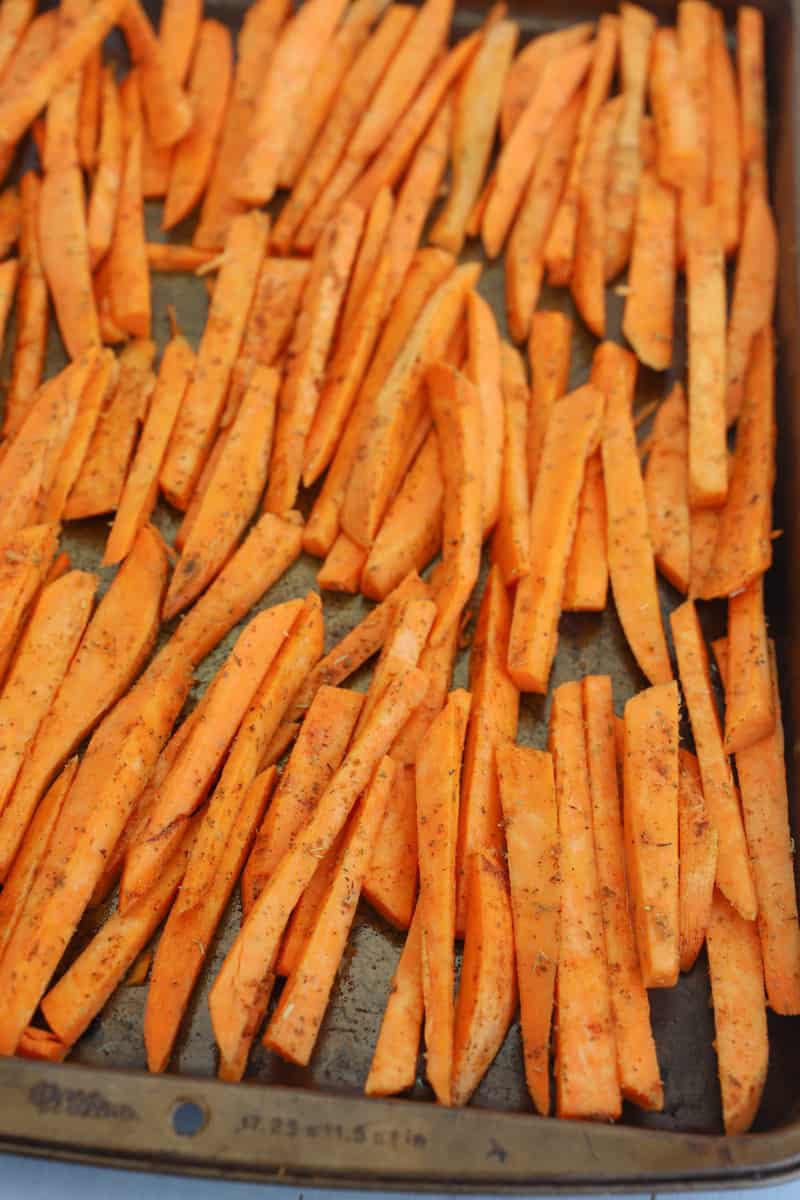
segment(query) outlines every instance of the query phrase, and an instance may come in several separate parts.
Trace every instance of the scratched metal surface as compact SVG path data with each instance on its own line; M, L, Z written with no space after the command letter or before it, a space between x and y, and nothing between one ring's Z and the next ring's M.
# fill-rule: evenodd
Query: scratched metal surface
M364 1084L402 938L362 903L310 1068L304 1070L285 1063L255 1043L246 1080L355 1097ZM653 1025L665 1088L664 1112L650 1115L626 1104L624 1122L653 1129L714 1133L722 1131L713 1040L714 1034L705 956L675 989L650 993ZM602 615L576 614L563 616L551 687L590 672L611 674L617 709L645 683L627 647L611 602ZM142 1029L146 987L121 987L74 1049L70 1060L90 1068L145 1068ZM214 1076L217 1058L207 1008L208 988L240 924L239 897L235 893L217 933L174 1054L171 1071L197 1078ZM800 1042L795 1021L770 1015L771 1060L769 1077L756 1129L769 1130L786 1123L796 1109L800 1088ZM208 309L204 282L186 276L153 276L153 335L161 348L168 335L166 307L174 304L184 333L197 345ZM519 1027L515 1021L500 1054L477 1091L473 1106L515 1113L533 1112L524 1085ZM63 540L76 565L96 570L109 522L99 519L69 524ZM600 5L584 4L567 12L554 2L535 7L511 1L511 14L521 20L524 36L587 13L596 15ZM685 368L684 301L680 294L676 316L677 339L674 371L662 376L640 370L636 406L664 393ZM361 618L367 607L361 598L324 594L327 649ZM783 651L789 631L787 569L790 550L778 550L779 565L769 592L773 630ZM257 607L270 605L314 588L318 561L305 556L270 590ZM524 743L545 746L549 698L523 696L518 737ZM576 318L570 385L585 383L596 341ZM505 333L502 269L497 262L485 265L478 288L491 304ZM239 630L234 630L200 667L191 706L225 658ZM619 341L622 300L619 287L609 289L609 336ZM206 5L209 13L237 27L242 9L241 0ZM540 305L575 313L567 292L545 288ZM170 541L177 527L176 514L160 503L154 519ZM475 26L481 9L462 6L456 14L455 27L459 34ZM103 910L87 915L72 951L76 953L104 917ZM64 364L63 353L53 325L47 364L48 375ZM453 685L467 685L468 652L462 651L457 662ZM421 1060L412 1098L431 1100ZM663 580L660 594L665 615L681 598ZM159 206L148 206L149 237L159 240ZM720 631L723 612L708 609L709 632ZM174 241L189 240L193 224L191 219L174 232ZM352 683L365 688L370 673L364 669ZM482 257L474 241L465 257ZM785 388L780 402L788 407L790 393ZM300 500L306 512L314 493ZM8 374L8 348L1 369ZM112 573L102 571L105 585ZM13 329L6 344L13 345Z

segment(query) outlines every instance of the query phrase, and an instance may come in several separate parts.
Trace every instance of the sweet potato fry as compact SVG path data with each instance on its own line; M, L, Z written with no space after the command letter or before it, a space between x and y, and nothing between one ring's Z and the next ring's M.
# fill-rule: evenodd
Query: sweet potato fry
M314 875L294 909L286 930L275 967L275 975L286 977L291 977L311 936L336 874L338 863L348 830L347 825L339 835L333 845L319 864Z
M434 363L426 373L426 385L438 436L444 484L443 515L443 549L440 610L430 638L434 646L446 637L450 625L458 623L478 577L480 562L482 512L481 507L482 482L479 469L482 442L480 401L477 389L455 370L441 363Z
M347 329L368 297L369 287L385 249L385 241L394 211L394 197L390 187L385 187L379 192L371 206L365 222L363 235L348 287L348 291L341 315L341 330ZM387 300L387 309L391 302Z
M311 1056L350 929L373 847L378 836L394 777L395 767L391 759L384 757L376 769L369 788L351 817L331 882L310 935L288 980L264 1037L264 1045L292 1062L307 1064Z
M500 20L487 30L477 54L465 72L455 101L451 176L451 183L446 202L429 233L429 241L456 255L462 248L472 207L477 199L489 162L505 84L519 34L518 26L510 20Z
M141 174L142 152L142 125L139 94L140 88L134 87L129 108L131 124L129 132L124 135L125 146L124 163L118 199L113 238L109 252L109 293L111 316L119 328L135 337L144 338L149 337L151 324L151 298L147 259ZM125 126L125 117L123 108L123 131Z
M558 116L537 160L509 237L505 255L506 285L506 303L510 333L516 341L525 341L529 335L532 316L537 305L544 272L546 245L563 191L579 125L579 118L585 106L585 89L580 89Z
M758 905L737 792L728 758L724 750L719 719L712 694L707 652L693 602L688 601L672 613L670 618L679 670L700 766L705 801L719 840L717 868L717 885L735 904L746 920L754 920Z
M624 813L628 876L634 925L643 981L648 988L675 986L679 973L678 787L678 738L679 704L677 683L673 681L649 688L629 700L625 708Z
M71 559L69 553L61 551L54 559L47 575L44 580L44 587L58 581L71 569Z
M47 109L44 145L40 160L45 173L79 165L78 146L78 129L82 79L82 71L76 71L59 86L50 99ZM90 7L82 0L67 0L59 6L59 39L66 37L78 21L88 13Z
M774 345L772 331L766 327L754 340L745 387L744 406L740 420L727 500L721 512L713 557L705 579L696 590L701 598L731 596L764 573L772 563L772 493L775 475L776 428L774 406Z
M749 193L744 213L741 243L737 259L735 280L726 340L726 418L729 425L739 418L744 401L746 372L756 335L771 323L775 300L778 257L777 233L774 220L767 200L759 188Z
M179 85L183 86L186 82L194 56L203 13L202 0L164 0L161 9L158 31L159 40L164 54Z
M764 52L764 15L755 7L744 5L737 10L737 60L742 161L748 197L755 191L767 194L766 103L766 90Z
M602 445L604 477L611 482L606 492L609 572L617 612L629 644L645 676L653 683L667 683L673 675L663 628L656 586L655 562L648 527L648 513L631 412L636 372L636 361L631 354L607 341L596 350L591 380L606 396L606 411Z
M769 1052L764 993L764 977L761 952L755 923L744 919L719 891L715 890L707 936L709 966L716 1035L715 1041L721 1090L725 1132L730 1135L746 1133L755 1118L766 1081Z
M583 681L583 699L586 722L586 744L592 800L594 834L599 884L605 929L612 1011L614 1018L619 1079L623 1096L646 1109L660 1109L663 1104L663 1091L650 1021L649 1005L628 902L625 838L617 779L613 702L611 679L606 676L586 676ZM677 825L675 856L677 863Z
M691 970L703 946L710 918L717 863L718 836L705 804L698 762L695 756L681 747L679 751L679 781L678 804L679 832L679 904L680 968L683 973Z
M419 1046L424 1010L422 971L422 927L419 905L410 926L404 947L393 978L388 1000L365 1088L366 1095L388 1096L410 1088L415 1081Z
M0 685L4 678L17 642L33 603L48 573L57 549L58 527L54 524L39 524L23 529L6 539L0 547Z
M638 197L623 322L623 333L642 363L656 370L667 370L672 363L672 353L676 272L677 196L671 187L660 182L654 171L647 169L642 172L638 187Z
M194 355L187 341L178 334L168 344L164 351L157 381L137 449L126 477L102 560L103 565L114 565L126 557L140 528L148 521L157 497L159 472L178 411L194 368Z
M591 331L602 338L605 332L605 268L608 215L606 199L615 134L623 109L624 96L617 96L603 105L594 122L582 169L578 200L578 219L570 287L573 298L582 318Z
M688 414L683 390L680 384L675 384L668 397L658 408L653 425L652 442L644 475L644 483L650 537L657 566L662 573L680 592L688 593L690 578L690 514L688 502Z
M529 398L524 365L520 355L509 343L503 342L501 352L505 434L502 461L501 491L499 517L492 542L491 559L498 565L504 581L509 586L527 574L530 567L530 504L527 449Z
M59 27L59 14L57 10L50 10L34 17L19 40L9 61L0 76L0 96L12 96L19 87L27 87L29 80L52 53ZM15 158L19 138L8 142L0 142L0 180L6 177Z
M20 237L22 218L22 203L18 189L14 186L9 186L0 193L0 257L5 257L17 243Z
M690 579L689 594L693 599L700 595L712 563L723 509L690 509L689 514L690 540ZM687 479L688 477L688 447L687 449Z
M39 800L60 767L107 710L128 687L151 650L159 624L158 616L166 580L166 553L160 536L147 526L139 533L134 549L120 569L88 625L79 648L25 758L12 793L0 817L0 874L5 877Z
M556 1112L560 1117L614 1117L620 1114L621 1099L597 859L592 832L592 810L584 730L584 714L580 682L571 682L555 688L550 719L549 743L554 762L560 850L561 910L557 975L558 1021L556 1028ZM546 1059L539 1067L546 1070Z
M506 142L537 90L545 67L549 61L559 58L577 46L589 41L595 30L594 23L587 21L556 30L532 39L520 52L511 65L504 84L500 119L500 130L502 141ZM472 234L478 231L469 229Z
M109 403L116 389L120 373L119 362L108 349L95 362L94 367L78 397L75 415L66 442L55 467L55 472L47 494L42 500L41 507L47 519L60 520L65 516L68 498L79 476L104 406ZM131 435L126 431L126 437Z
M559 841L551 755L526 747L503 744L496 749L496 767L508 852L514 938L519 984L525 1076L530 1094L538 1113L546 1116L550 1110L550 1035L559 942L560 881L558 868Z
M339 533L317 574L317 582L320 589L347 593L354 595L358 594L361 574L366 561L366 551L344 533Z
M249 205L262 205L270 200L278 184L280 168L291 142L298 108L302 104L316 68L326 52L335 28L344 10L344 0L313 0L309 5L292 16L283 29L269 66L252 118L248 137L249 145L233 183L234 196Z
M711 56L709 77L710 99L709 125L710 133L710 166L709 199L716 211L720 223L724 252L728 255L735 253L739 245L741 218L742 168L739 104L735 73L726 41L724 18L719 10L713 9L711 16Z
M724 745L727 753L738 752L766 738L774 729L776 717L770 669L767 633L764 610L763 579L756 579L730 599L728 605L728 653Z
M16 651L13 663L0 695L0 736L4 750L0 766L0 814L8 799L22 765L24 756L49 708L66 673L90 616L97 583L96 576L80 571L74 571L43 588Z
M682 67L694 111L696 132L696 152L694 176L683 197L684 213L688 213L694 204L705 205L709 200L711 132L710 127L710 87L711 65L712 9L706 0L683 0L677 11L677 34Z
M538 478L532 501L530 524L531 570L517 586L509 644L508 666L512 678L519 690L545 692L556 651L566 569L573 542L586 459L594 448L601 426L604 404L603 394L591 385L569 394L555 406L545 436Z
M417 9L405 4L392 4L348 71L329 116L277 221L273 233L273 245L282 253L288 252L297 233L336 169L370 97L385 74L387 67L405 36L417 13ZM312 246L318 232L318 228L307 243Z
M222 264L198 352L195 374L181 406L160 476L160 485L170 502L184 511L212 445L222 413L231 370L236 359L264 257L268 235L268 221L264 214L253 212L232 221Z
M420 866L420 894L419 903L422 938L422 968L425 1015L426 1074L440 1104L452 1104L452 1083L454 1008L453 1002L454 966L456 848L459 804L459 768L470 705L470 694L455 690L440 715L434 721L417 757L418 834Z
M162 229L171 229L188 215L200 200L209 179L225 116L233 72L233 50L230 30L219 21L205 20L201 24L194 56L188 95L193 108L193 122L190 130L176 147L172 159L162 222Z
M645 105L645 95L652 38L656 27L656 16L635 4L625 3L621 5L620 45L620 67L623 101L608 162L607 215L605 237L605 280L612 280L627 264L631 248L642 163L640 128Z
M101 346L100 335L90 274L82 178L78 167L69 167L45 174L40 187L38 232L42 266L51 293L62 338L70 358L76 358L85 350ZM58 214L58 220L53 221L53 214Z
M20 185L21 209L20 244L20 275L16 308L16 336L11 369L11 379L6 395L3 434L12 438L23 422L29 401L39 385L43 369L48 321L48 289L42 266L39 243L38 225L40 206L40 179L34 172L28 171L22 178Z
M788 818L789 809L786 782L785 751L774 643L770 642L768 652L776 718L775 726L765 739L737 752L736 759L748 844L759 901L758 930L761 942L768 1002L774 1011L785 1015L800 1011L800 940L793 863L793 844ZM728 644L724 638L712 644L726 693L728 686Z
M91 190L87 223L87 234L90 266L93 271L110 249L116 223L118 200L121 186L123 166L123 152L121 118L117 88L113 72L110 68L104 68L102 78L102 120L100 140L97 153L98 163Z
M468 293L466 310L467 352L466 373L477 390L481 416L481 440L484 463L482 474L482 528L484 537L496 524L499 516L502 480L504 436L504 402L501 343L495 318L488 303L474 290Z
M190 132L193 118L192 104L182 90L172 64L167 58L167 48L162 46L139 0L129 0L120 13L120 20L132 59L139 71L142 87L142 97L150 139L157 148L176 145Z
M214 257L211 251L196 248L192 246L168 243L147 242L146 249L148 266L152 272L190 274L209 264Z
M234 1061L252 1009L257 1005L263 982L276 956L279 941L292 909L312 876L319 860L330 848L397 731L422 698L427 682L423 673L416 669L393 681L377 707L367 728L351 749L325 791L307 825L301 830L254 904L214 983L209 1000L213 1028L224 1057L229 1062Z
M587 458L572 548L566 570L562 607L564 611L603 611L606 606L608 587L607 516L606 494L601 452L597 451Z
M677 34L674 29L663 28L656 31L653 38L649 85L650 101L657 137L657 170L661 181L682 191L690 185L697 173L698 133L696 114L682 65Z
M562 313L554 311L543 311L533 314L528 349L532 380L530 417L528 427L528 468L530 492L534 494L543 444L553 406L567 391L570 372L572 321Z
M687 295L689 356L689 499L694 507L715 507L724 502L727 491L727 464L725 398L725 328L726 312L724 258L715 208L705 205L686 214Z
M428 637L437 614L437 605L430 599L413 599L407 601L397 608L394 621L378 659L355 731L356 738L363 731L376 705L384 693L390 681L400 673L418 665L422 651L428 641Z
M35 12L36 8L35 0L13 0L4 7L0 21L0 73L6 70L21 42Z
M249 130L265 77L270 65L281 27L291 7L289 0L258 0L246 10L236 46L237 58L231 96L217 153L203 203L199 222L193 236L193 245L205 249L221 249L226 241L232 220L246 211L246 206L234 196L233 187L235 176L249 147Z
M404 764L397 767L390 798L381 828L380 836L374 848L362 889L364 896L382 917L396 928L406 930L410 928L416 902L418 867L418 847L416 801L416 774L414 765Z
M119 504L140 423L146 412L155 381L150 367L156 349L151 341L132 342L120 357L119 375L116 387L106 407L97 420L91 440L64 508L64 518L71 520L115 510Z
M19 273L19 260L11 257L0 264L0 353L2 353L6 329L11 308L14 303Z
M266 481L279 379L275 369L259 366L255 370L238 414L225 440L225 444L187 537L181 548L181 556L175 568L165 602L164 619L169 620L199 595L226 563L257 506Z

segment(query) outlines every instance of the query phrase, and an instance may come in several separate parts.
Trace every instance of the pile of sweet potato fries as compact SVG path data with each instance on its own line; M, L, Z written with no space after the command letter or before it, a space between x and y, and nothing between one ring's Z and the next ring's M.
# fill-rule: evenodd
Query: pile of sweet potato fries
M527 1085L538 1113L551 1112L551 1030L557 1115L614 1120L624 1099L657 1110L664 1099L646 989L672 987L707 946L725 1127L739 1133L756 1117L768 1061L766 1011L800 1014L800 944L775 655L764 620L763 576L771 564L775 436L773 333L777 240L767 192L764 32L758 10L738 9L734 57L720 13L704 0L680 0L675 29L635 5L528 41L500 3L470 35L448 46L454 1L330 0L254 0L236 39L195 0L164 0L158 32L137 0L67 0L37 15L35 0L4 0L0 9L0 172L36 147L38 165L0 193L0 328L16 314L0 459L0 1053L62 1060L125 978L149 979L143 1035L151 1071L166 1069L215 930L240 879L243 921L209 994L222 1078L239 1080L268 1011L263 1044L293 1063L309 1063L361 897L406 936L365 1088L376 1096L412 1086L422 1039L427 1078L440 1104L466 1104L501 1046L519 1005ZM603 611L612 601L646 685L616 717L610 677L589 676L553 690L547 753L516 743L520 692L548 693L562 611ZM249 613L303 552L322 558L318 585L380 601L327 655L321 597L316 592ZM607 286L626 270L623 346L601 340L586 383L570 392L572 319L538 307L543 280L570 289L579 320L605 338ZM150 273L192 272L210 307L197 348L173 325L155 374ZM660 404L644 437L634 408L637 368L672 369L677 280L684 271L689 375ZM98 576L72 567L58 540L68 522L111 514L102 565L119 568L97 604ZM509 341L480 291L481 263L456 261L469 236L503 259ZM449 689L486 543L491 561L469 650L469 691ZM727 602L727 636L711 646L726 700L721 718L697 602ZM242 621L234 647L197 705L183 717L196 667ZM144 202L161 199L165 231L196 215L191 242L147 243ZM69 949L83 914L118 891L105 922L77 957ZM43 381L51 308L70 364ZM160 502L184 514L172 549L150 520ZM663 618L656 571L685 599ZM367 693L340 686L377 655ZM689 717L695 752L679 744L680 696ZM153 654L160 626L181 616ZM456 939L465 939L457 990Z

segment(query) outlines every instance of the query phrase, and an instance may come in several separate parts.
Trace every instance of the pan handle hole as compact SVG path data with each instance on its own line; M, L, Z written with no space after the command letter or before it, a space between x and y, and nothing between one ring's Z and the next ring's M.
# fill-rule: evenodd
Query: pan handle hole
M172 1126L175 1133L180 1136L187 1137L192 1137L196 1135L203 1129L207 1122L207 1113L204 1108L193 1100L183 1099L176 1101L171 1113Z

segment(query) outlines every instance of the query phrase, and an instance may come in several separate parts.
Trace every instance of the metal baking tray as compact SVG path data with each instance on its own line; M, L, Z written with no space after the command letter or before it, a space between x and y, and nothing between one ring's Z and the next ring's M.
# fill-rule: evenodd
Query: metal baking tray
M0 1149L114 1165L259 1180L358 1187L529 1192L617 1187L640 1191L662 1188L737 1186L800 1175L800 1022L769 1013L770 1067L763 1103L751 1135L723 1137L706 957L672 990L651 992L652 1020L665 1087L665 1111L652 1115L628 1105L617 1127L542 1119L534 1115L525 1089L519 1029L515 1024L468 1110L435 1107L421 1067L410 1098L368 1101L361 1095L402 938L362 903L311 1065L301 1070L255 1047L243 1085L216 1082L216 1055L207 1008L208 988L239 926L239 898L235 893L215 940L167 1076L146 1075L142 1025L146 988L121 987L75 1048L68 1063L58 1066L12 1059L0 1060ZM797 142L800 107L800 0L769 0L763 6L767 19L772 185L782 248L778 306L778 490L775 523L783 529L768 587L769 617L780 651L794 828L798 831L798 751L795 739L800 711L800 642L791 619L800 609L800 345L798 338L798 220L800 213ZM552 684L597 671L612 675L617 706L645 684L626 645L612 605L603 615L565 615ZM159 275L154 280L154 335L162 345L167 335L166 306L174 303L185 332L196 343L205 321L206 291L202 281ZM610 5L598 0L509 0L510 13L522 26L523 39L560 24L595 16ZM97 520L68 525L63 542L77 565L97 567L108 524ZM362 599L326 594L324 604L328 647L359 619L365 607ZM262 608L315 587L316 560L305 557L261 601ZM548 701L525 695L521 705L520 740L544 746ZM571 385L585 382L595 342L576 319ZM486 267L479 287L505 327L501 267ZM453 31L459 37L479 24L487 5L457 2ZM674 377L640 371L637 405L665 392ZM191 704L225 658L236 631L203 663ZM246 0L208 3L208 13L238 28ZM621 296L610 289L610 337L620 340ZM565 290L545 291L539 306L572 310ZM78 950L105 915L90 912L76 939ZM162 505L155 518L168 537L175 533L175 515ZM52 332L48 373L64 363L57 335ZM674 20L675 4L651 4L663 20ZM466 683L467 651L457 662L455 684ZM678 603L678 595L661 583L664 610ZM719 631L723 611L708 610L709 632ZM674 368L684 371L686 352L679 335ZM159 238L157 208L148 212L151 238ZM192 233L189 222L173 234L181 242ZM678 297L677 329L684 325L683 299ZM362 672L354 686L366 687L369 672ZM735 6L722 3L731 24Z

